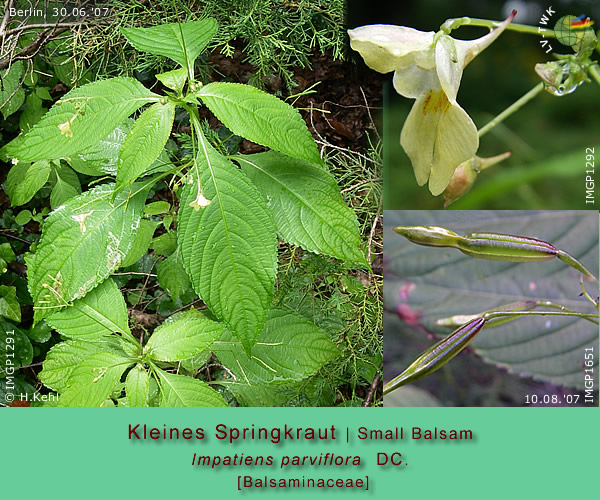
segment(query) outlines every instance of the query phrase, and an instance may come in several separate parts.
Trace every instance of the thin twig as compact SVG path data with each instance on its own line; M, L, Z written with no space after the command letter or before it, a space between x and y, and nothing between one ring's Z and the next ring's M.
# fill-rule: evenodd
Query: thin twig
M4 229L0 230L0 235L23 243L31 246L31 242L28 241L19 237L9 234L8 231L13 231L13 229Z
M366 407L370 406L372 400L375 394L380 383L381 375L383 367L381 363L377 374L373 380L370 386L369 390L365 399L362 406Z
M373 126L373 128L375 131L378 141L382 142L381 141L381 138L377 129L377 127L375 127L375 123L373 119L370 111L371 109L368 104L368 101L365 94L363 89L361 85L359 88L362 96L365 103L365 108L367 112L370 121ZM373 109L383 109L378 107Z
M136 275L152 277L157 277L157 275L149 273L139 272L123 272L119 273L112 273L112 275L117 276Z
M371 263L371 258L372 252L371 248L373 243L374 236L377 224L378 224L380 215L378 214L377 213L373 222L370 233L369 232L368 245L368 253L367 258L369 263Z
M137 307L141 300L143 294L148 284L150 277L150 273L154 268L157 263L160 259L156 259L153 263L149 273L148 274L140 292L137 300L133 308L134 309Z
M3 41L2 46L4 42L5 33L4 33L6 25L8 22L9 17L9 13L12 7L12 4L13 0L7 0L5 4L5 10L2 21L0 24L0 37L1 35Z
M354 190L355 189L365 184L371 183L374 182L382 181L382 177L374 177L376 178L367 179L351 186L343 189L339 192L343 193Z
M35 367L40 366L42 366L43 362L35 362L37 363L32 363L28 365L21 366L17 369L23 369Z
M198 298L199 299L196 299L192 302L181 307L167 315L167 318L190 307L191 307L200 302L203 302L202 299Z
M6 35L10 35L14 33L19 33L29 29L53 29L66 27L79 26L86 24L89 24L89 21L80 21L78 22L64 22L50 23L30 24L26 24L6 31Z

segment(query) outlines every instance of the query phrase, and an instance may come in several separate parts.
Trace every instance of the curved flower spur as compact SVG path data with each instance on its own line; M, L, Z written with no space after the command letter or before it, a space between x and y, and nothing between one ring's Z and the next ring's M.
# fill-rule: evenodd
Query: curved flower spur
M385 25L371 25L359 27L348 31L352 48L359 52L368 66L381 74L394 71L393 86L400 95L416 100L403 126L400 142L410 159L419 185L429 182L429 189L433 195L439 195L446 189L458 165L474 157L479 145L478 131L472 120L456 101L459 86L464 68L500 35L516 15L515 10L500 26L481 38L469 41L453 39L444 30L437 32L424 32L403 26Z

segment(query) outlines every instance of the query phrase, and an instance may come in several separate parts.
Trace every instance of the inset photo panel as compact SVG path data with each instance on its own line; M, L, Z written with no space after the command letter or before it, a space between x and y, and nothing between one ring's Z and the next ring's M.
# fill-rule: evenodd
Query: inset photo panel
M600 2L579 1L550 3L541 0L472 2L468 1L423 0L393 3L379 11L370 4L361 19L354 18L349 35L352 48L375 75L382 74L386 87L386 108L384 132L384 209L441 209L447 207L472 210L507 209L597 209L595 163L600 145L600 124L596 111L600 106L600 51L597 32L600 9Z
M384 406L465 406L469 407L530 406L598 406L598 212L589 211L384 211Z
M382 333L382 76L354 62L361 57L349 49L344 0L295 2L267 1L92 1L60 2L12 0L0 7L0 374L0 407L381 407Z

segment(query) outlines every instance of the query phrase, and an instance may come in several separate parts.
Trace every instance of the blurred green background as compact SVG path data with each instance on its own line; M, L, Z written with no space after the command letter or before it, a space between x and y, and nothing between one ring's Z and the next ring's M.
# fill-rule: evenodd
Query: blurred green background
M513 152L512 157L482 173L469 193L449 208L456 209L597 209L598 199L594 205L585 203L586 148L593 146L597 160L600 149L600 86L594 82L581 85L573 94L557 97L545 91L483 137L480 143L479 156L493 156L509 150ZM541 81L534 70L535 64L554 60L552 53L545 53L549 46L542 47L538 36L507 31L466 67L457 100L473 119L478 129ZM478 2L470 0L424 0L419 2L403 2L379 8L372 2L351 2L349 6L349 26L378 23L405 25L424 31L436 31L446 19L465 16L497 20L505 19L514 7L518 12L514 22L537 26L545 10L551 6L554 11L549 24L553 25L563 15L586 15L596 20L596 30L600 24L600 1L498 1ZM441 197L433 197L425 186L418 186L409 160L399 144L401 128L415 100L401 97L393 90L391 74L385 76L384 173L384 209L440 209L443 205ZM486 28L463 27L453 31L452 36L462 39L473 39L485 35ZM570 48L551 39L553 53L573 53Z

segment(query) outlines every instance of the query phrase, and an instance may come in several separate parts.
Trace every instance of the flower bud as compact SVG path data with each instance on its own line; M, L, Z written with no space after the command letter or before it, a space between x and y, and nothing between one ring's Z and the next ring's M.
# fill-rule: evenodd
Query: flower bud
M511 156L512 152L508 152L489 158L483 158L476 156L460 164L454 172L449 184L442 194L444 202L444 208L446 208L451 204L456 201L469 192L477 177L481 171Z
M585 81L589 81L585 71L576 58L572 56L563 56L560 60L536 64L535 70L544 82L545 90L556 96L561 96L569 94L575 91L577 87Z

